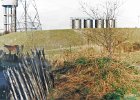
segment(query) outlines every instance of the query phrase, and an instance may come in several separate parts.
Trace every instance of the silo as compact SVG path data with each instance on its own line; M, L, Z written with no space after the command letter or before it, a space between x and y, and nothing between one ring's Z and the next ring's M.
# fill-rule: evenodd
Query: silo
M116 20L114 19L107 19L106 22L106 28L115 28L116 26Z
M112 22L113 28L116 28L116 20L114 18Z
M87 28L87 21L88 20L84 19L84 28Z
M95 22L95 28L104 28L104 20L102 19L96 19Z
M75 27L75 20L73 19L71 19L72 27L73 30Z
M88 20L90 21L89 24L89 28L93 28L93 20L92 19Z
M12 32L10 31L15 32L16 32L16 9L18 5L18 1L16 0L4 0L2 1L2 5L4 8L4 17L5 21L4 22L5 32Z
M106 28L110 28L110 19L107 19L106 22Z
M82 27L81 23L81 19L75 19L75 29L81 29L81 25Z
M93 20L91 19L84 19L84 28L93 28Z
M87 23L85 24L87 24L87 28L93 28L93 20L91 19L87 19Z

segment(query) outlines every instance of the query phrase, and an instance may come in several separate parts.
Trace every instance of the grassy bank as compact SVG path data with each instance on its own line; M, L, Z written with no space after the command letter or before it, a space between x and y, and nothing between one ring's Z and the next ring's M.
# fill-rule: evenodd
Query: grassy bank
M32 48L36 47L45 48L47 54L50 54L50 56L61 53L66 50L62 50L61 48L66 48L70 49L70 47L77 46L79 46L87 44L87 37L78 30L67 29L65 30L52 30L28 32L27 33L21 32L13 33L1 36L0 37L0 46L3 47L3 44L13 45L17 44L18 45L24 45L24 51L27 51L31 49ZM133 43L136 42L140 43L140 29L136 28L115 28L117 29L112 29L116 32L125 33L129 33L127 34L128 38L128 41ZM96 31L100 31L103 29L93 29L93 31L98 32ZM53 49L59 49L61 50L48 51L46 50L51 50ZM88 30L90 29L85 29Z
M140 71L137 67L133 66L127 62L123 61L122 60L117 58L117 56L113 56L113 58L108 58L105 54L103 55L96 54L96 52L92 49L88 49L78 52L72 52L74 53L69 52L65 53L55 60L54 63L55 68L64 68L69 70L65 70L65 73L58 72L56 75L55 88L50 94L51 95L47 98L49 99L58 100L139 100L140 94L139 96L140 90L140 84L139 86L140 78Z
M23 45L25 46L25 50L28 50L34 47L39 47L47 49L45 50L56 49L62 47L68 47L73 46L82 45L86 42L82 39L84 38L78 33L77 33L73 30L52 30L48 31L37 31L24 33L24 32L17 33L13 33L5 35L0 37L0 45L3 46L3 44L16 45L14 44Z

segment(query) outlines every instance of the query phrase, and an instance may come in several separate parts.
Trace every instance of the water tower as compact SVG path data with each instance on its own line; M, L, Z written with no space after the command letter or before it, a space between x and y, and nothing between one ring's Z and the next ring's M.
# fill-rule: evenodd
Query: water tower
M10 32L16 32L16 9L18 5L18 0L4 0L2 1L2 5L4 8L4 29L5 33Z

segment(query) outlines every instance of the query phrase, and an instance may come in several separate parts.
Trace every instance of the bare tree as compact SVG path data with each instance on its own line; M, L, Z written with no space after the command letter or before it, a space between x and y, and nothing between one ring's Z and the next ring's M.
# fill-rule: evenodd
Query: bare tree
M95 6L96 7L91 6L84 2L85 3L80 3L82 9L84 13L91 17L91 18L96 19L116 19L118 15L119 9L121 7L122 3L121 3L117 0L112 1L108 0L110 1L106 1L102 3Z
M90 40L97 44L98 45L103 46L107 50L109 57L111 57L113 52L114 52L115 47L116 47L123 42L126 41L127 37L125 37L126 35L120 31L120 32L115 29L110 27L110 23L111 22L107 23L109 27L104 28L100 29L87 29L81 31L87 36L88 40ZM117 0L115 1L107 1L95 7L90 6L85 3L80 3L80 4L82 8L84 13L85 13L89 16L94 19L102 19L107 21L108 20L116 20L118 15L119 9L121 7L121 3Z

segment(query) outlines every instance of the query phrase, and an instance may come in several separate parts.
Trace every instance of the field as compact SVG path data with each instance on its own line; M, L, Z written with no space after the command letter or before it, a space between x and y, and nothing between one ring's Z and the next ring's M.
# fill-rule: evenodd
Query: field
M24 50L25 52L35 47L40 48L45 48L47 54L50 58L56 54L59 54L66 50L70 50L72 48L70 47L76 48L81 47L87 45L87 40L86 36L82 34L79 30L74 30L68 29L64 30L50 30L27 32L28 33L21 32L8 34L3 36L0 36L0 45L2 49L4 44L11 45L24 45ZM136 28L117 28L119 29L114 29L112 30L118 31L122 33L128 33L129 35L128 40L133 43L137 42L140 43L140 29ZM102 29L95 29L93 30L99 31ZM93 41L92 44L94 45Z
M48 31L36 31L24 33L25 32L14 33L8 34L0 37L0 45L3 46L3 44L13 45L17 44L19 45L23 45L25 46L25 50L28 50L34 47L45 48L47 50L56 49L66 47L70 47L71 45L73 46L82 45L86 42L82 39L84 38L78 33L77 33L73 30L52 30Z
M14 33L8 34L0 37L0 45L2 49L4 44L11 45L24 45L24 53L34 48L45 48L46 55L51 61L54 70L61 68L69 68L68 72L63 73L55 73L55 88L51 90L50 94L48 97L49 100L90 100L96 97L96 100L100 100L101 98L105 98L105 100L122 100L119 98L123 98L125 100L139 100L140 94L140 88L139 84L140 72L139 68L140 64L140 49L135 51L127 52L114 53L112 58L108 58L105 52L98 52L98 47L95 42L89 42L85 34L82 33L81 30L67 30L56 30L38 31L23 33L25 32ZM120 29L118 28L114 30L113 28L114 32L118 32L123 34L125 33L127 38L126 42L133 43L140 43L140 29L136 28L124 28ZM95 33L104 29L93 29ZM91 29L84 29L87 30L93 30ZM130 45L125 45L128 46Z
M4 44L20 44L18 45L22 44L28 47L36 46L40 46L42 47L46 46L46 49L53 49L61 47L59 46L65 47L69 47L70 45L74 46L81 45L85 44L87 41L82 39L84 39L84 38L80 31L76 30L67 29L65 30L50 30L27 32L28 33L21 32L13 33L5 35L0 37L0 45L2 46ZM124 33L129 33L129 41L132 42L140 42L140 29L136 28L117 28L112 30L118 31ZM93 30L99 31L102 29L94 29Z

